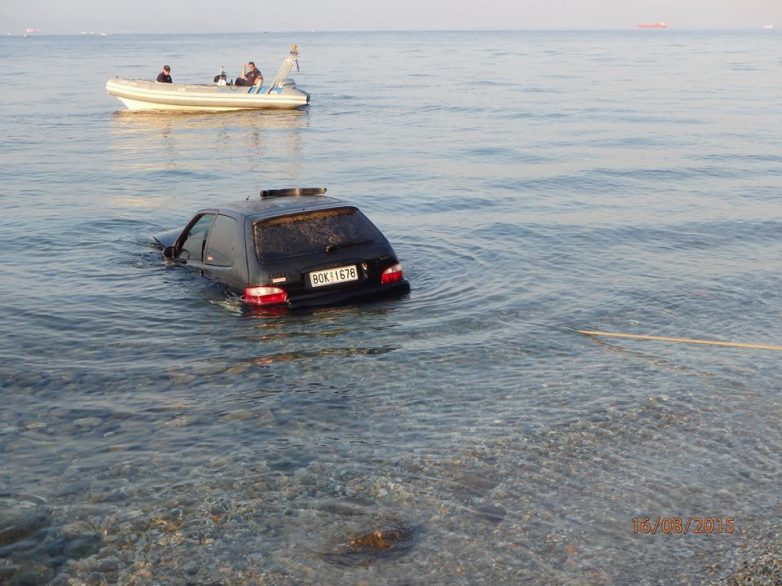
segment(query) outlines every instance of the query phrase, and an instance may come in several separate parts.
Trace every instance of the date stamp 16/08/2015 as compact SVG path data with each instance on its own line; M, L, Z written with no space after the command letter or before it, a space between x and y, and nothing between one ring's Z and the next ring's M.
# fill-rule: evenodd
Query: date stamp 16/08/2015
M723 517L719 516L690 516L686 517L674 516L657 516L653 517L632 517L633 534L655 534L659 533L670 535L704 534L708 535L719 534L725 534L732 535L735 530L735 524L734 517L730 516Z

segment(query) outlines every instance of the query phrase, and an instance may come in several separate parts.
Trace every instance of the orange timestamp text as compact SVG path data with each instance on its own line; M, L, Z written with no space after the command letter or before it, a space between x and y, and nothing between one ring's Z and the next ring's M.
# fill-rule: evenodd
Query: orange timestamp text
M690 516L686 517L678 516L652 516L647 517L632 517L633 534L653 534L662 533L667 535L708 534L733 534L735 530L735 521L733 516Z

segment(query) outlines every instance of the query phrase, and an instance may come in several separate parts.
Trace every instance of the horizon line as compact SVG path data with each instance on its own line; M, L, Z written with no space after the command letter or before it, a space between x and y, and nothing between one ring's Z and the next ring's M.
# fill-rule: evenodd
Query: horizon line
M317 29L303 30L289 29L254 31L185 31L171 32L137 31L113 32L107 30L71 32L24 32L18 33L6 32L4 36L23 37L61 36L148 35L163 35L172 36L195 35L223 35L272 34L302 34L381 33L458 33L519 32L622 32L644 30L637 24L624 27L580 28L567 27L559 28L522 28L430 29L426 28L416 29ZM769 30L768 26L775 27L770 30L777 30L774 25L761 25L734 27L723 27L693 26L677 27L668 25L667 31L742 31Z

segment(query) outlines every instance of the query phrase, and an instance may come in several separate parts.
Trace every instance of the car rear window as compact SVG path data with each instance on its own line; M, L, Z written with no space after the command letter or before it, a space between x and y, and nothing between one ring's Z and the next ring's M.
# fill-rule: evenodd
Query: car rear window
M254 234L258 258L266 260L326 251L327 247L337 247L367 241L374 241L382 237L377 229L357 208L346 207L300 213L259 221L254 224Z

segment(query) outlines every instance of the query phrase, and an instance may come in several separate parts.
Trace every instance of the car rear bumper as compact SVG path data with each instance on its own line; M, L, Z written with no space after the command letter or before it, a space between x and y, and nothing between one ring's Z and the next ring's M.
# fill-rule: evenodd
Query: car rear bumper
M396 283L385 285L375 285L331 291L321 291L309 292L294 296L289 299L287 306L292 309L298 309L331 305L337 305L349 303L356 301L372 299L379 299L404 295L410 291L410 284L406 279Z

